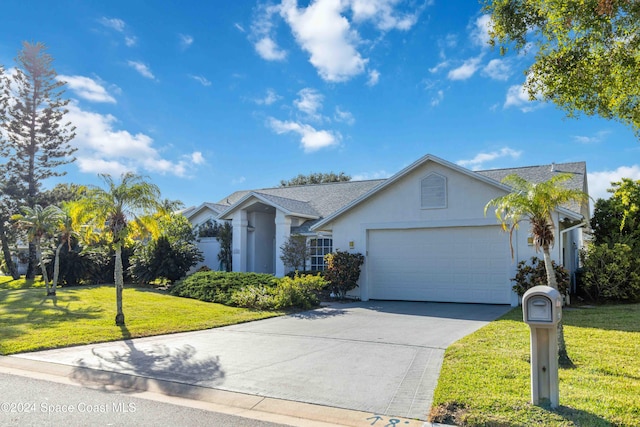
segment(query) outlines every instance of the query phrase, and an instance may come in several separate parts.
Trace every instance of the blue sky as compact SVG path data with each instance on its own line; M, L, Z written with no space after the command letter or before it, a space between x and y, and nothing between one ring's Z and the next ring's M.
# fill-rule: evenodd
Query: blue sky
M554 105L531 101L520 91L531 56L511 54L503 57L486 45L487 17L482 15L480 2L468 1L332 0L264 2L260 1L159 2L143 1L4 0L0 24L0 63L10 70L22 41L47 43L58 75L68 83L66 96L72 99L68 117L77 127L77 162L67 166L68 176L46 183L49 187L58 182L99 184L97 173L120 174L128 170L147 176L162 189L163 197L182 200L187 206L218 200L236 190L277 186L281 180L312 172L344 172L356 179L386 178L428 153L472 169L484 169L579 161L587 161L591 195L604 197L610 182L624 176L640 180L639 143L629 128L597 118L567 119Z

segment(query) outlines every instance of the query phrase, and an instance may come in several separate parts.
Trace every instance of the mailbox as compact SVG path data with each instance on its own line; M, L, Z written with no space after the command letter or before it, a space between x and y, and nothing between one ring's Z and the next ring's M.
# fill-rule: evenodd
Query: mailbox
M531 387L532 403L537 405L544 399L549 399L552 409L559 406L558 359L557 328L562 316L562 299L560 293L554 288L547 286L536 286L529 289L523 296L523 320L530 326L531 360Z
M547 286L536 286L529 289L523 296L523 319L526 324L542 327L546 326L548 327L555 326L560 322L562 314L562 298L560 293L554 288Z

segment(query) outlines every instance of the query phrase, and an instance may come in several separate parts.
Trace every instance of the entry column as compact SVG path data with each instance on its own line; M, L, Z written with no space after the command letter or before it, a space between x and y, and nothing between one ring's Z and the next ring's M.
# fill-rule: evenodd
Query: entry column
M247 272L247 225L248 227L247 212L241 209L233 214L232 225L233 229L232 242L232 266L234 272Z
M291 218L285 215L282 211L276 210L275 221L276 228L275 239L275 249L274 253L275 257L275 275L282 278L285 274L285 266L281 258L281 248L288 240L291 234Z

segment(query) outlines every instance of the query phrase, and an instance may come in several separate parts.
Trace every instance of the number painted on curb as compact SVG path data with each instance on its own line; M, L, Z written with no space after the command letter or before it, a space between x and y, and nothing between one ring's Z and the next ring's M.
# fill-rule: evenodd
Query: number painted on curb
M393 427L398 425L402 423L405 424L409 424L410 422L405 420L404 423L402 420L394 418L389 418L385 420L385 418L381 416L377 415L373 416L365 419L370 422L371 420L370 425L376 425L379 421L383 423L386 422L388 423L384 425L380 424L378 425L381 427Z

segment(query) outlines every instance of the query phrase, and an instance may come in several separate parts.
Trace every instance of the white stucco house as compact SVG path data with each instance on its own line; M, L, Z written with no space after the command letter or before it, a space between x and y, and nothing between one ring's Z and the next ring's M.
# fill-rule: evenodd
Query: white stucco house
M558 173L567 172L575 176L567 185L587 192L586 165L582 162L480 171L472 171L432 155L427 155L387 179L260 189L236 192L213 204L204 204L186 214L195 225L206 215L220 221L231 221L233 226L233 270L272 273L280 277L286 273L278 251L292 233L307 235L312 249L311 270L324 269L323 255L337 249L362 253L365 259L358 287L350 294L363 300L373 299L508 304L517 305L518 299L511 289L518 261L529 259L536 254L529 235L528 224L523 223L514 235L514 259L511 258L508 235L500 229L493 212L484 213L484 208L489 200L507 193L510 189L499 181L507 175L515 173L532 182L543 182ZM583 246L583 228L588 224L589 208L587 204L561 207L554 213L556 240L552 255L554 260L573 272L578 266L578 250Z

